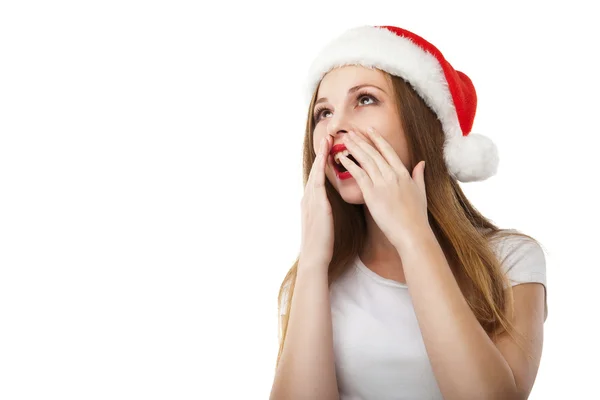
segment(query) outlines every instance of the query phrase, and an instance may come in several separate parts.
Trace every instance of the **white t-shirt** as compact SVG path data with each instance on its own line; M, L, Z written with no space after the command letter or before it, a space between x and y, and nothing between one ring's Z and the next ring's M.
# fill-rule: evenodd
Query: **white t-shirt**
M384 278L369 269L358 256L348 270L332 284L330 290L336 375L341 400L390 399L443 399L430 364L407 285ZM507 257L502 265L513 286L524 282L538 282L546 286L546 272L544 252L539 245L523 238L511 237L494 242L494 250L501 260Z

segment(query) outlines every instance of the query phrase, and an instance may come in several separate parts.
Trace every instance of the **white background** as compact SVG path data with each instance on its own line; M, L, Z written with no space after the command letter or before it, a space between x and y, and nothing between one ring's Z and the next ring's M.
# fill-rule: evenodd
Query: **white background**
M344 30L357 25L397 25L416 32L435 44L452 64L472 77L478 92L479 106L473 130L493 138L502 154L498 174L485 182L462 184L468 196L483 213L504 228L516 228L540 240L546 251L549 307L542 362L531 398L591 398L598 394L597 375L600 350L596 325L598 267L597 237L598 215L598 53L596 39L600 34L589 2L375 2L188 2L170 1L35 2L7 0L0 5L0 399L267 399L270 391L277 348L277 293L283 277L295 259L300 244L301 150L306 113L302 96L305 73L320 47Z

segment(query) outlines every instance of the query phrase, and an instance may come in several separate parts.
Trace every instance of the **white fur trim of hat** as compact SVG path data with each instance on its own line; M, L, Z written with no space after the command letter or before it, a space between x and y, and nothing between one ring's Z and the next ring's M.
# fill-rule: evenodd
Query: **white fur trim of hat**
M437 114L446 137L444 148L444 158L450 174L461 182L483 181L496 174L499 162L498 149L494 142L486 136L471 133L477 105L477 95L472 82L466 74L453 68L446 60L438 49L420 36L401 28L393 26L370 26L366 25L350 29L327 44L319 53L309 69L306 91L307 103L311 99L321 80L332 69L346 65L358 65L377 68L402 78L409 83L432 110Z

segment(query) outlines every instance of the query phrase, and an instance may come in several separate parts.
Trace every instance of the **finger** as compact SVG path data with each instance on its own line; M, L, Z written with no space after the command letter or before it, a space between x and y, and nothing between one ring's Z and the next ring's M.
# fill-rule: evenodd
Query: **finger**
M409 176L411 175L399 157L394 149L384 137L376 130L372 127L368 127L367 129L360 131L365 133L368 138L373 142L380 153L395 172L406 174Z
M415 168L413 171L413 179L416 183L424 197L425 199L426 197L426 190L424 174L425 165L425 161L421 161Z
M319 153L317 157L319 159L314 163L316 163L315 167L316 171L315 170L314 187L324 187L325 179L325 169L327 158L327 153L329 142L324 137L320 144L319 149Z
M365 170L373 180L383 177L385 172L393 172L385 160L378 152L375 148L360 138L351 130L348 136L344 136L344 142L349 151L358 162L363 170Z
M310 171L309 174L306 185L311 185L314 183L315 177L317 174L316 170L317 170L319 165L320 159L321 149L323 145L323 140L322 140L319 145L316 155L315 160L314 160Z
M341 154L339 158L343 166L348 170L358 183L358 184L362 191L367 185L372 184L372 181L368 174L355 163L345 155Z

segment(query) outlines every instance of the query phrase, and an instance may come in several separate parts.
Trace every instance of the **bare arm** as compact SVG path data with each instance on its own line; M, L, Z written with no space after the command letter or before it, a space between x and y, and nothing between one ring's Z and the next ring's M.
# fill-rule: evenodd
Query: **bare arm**
M270 400L304 399L335 400L339 399L335 369L333 346L331 313L327 272L327 268L317 265L304 264L300 259L298 269L285 342L271 392Z
M527 399L537 372L542 348L544 304L544 288L540 285L528 285L515 291L515 309L518 319L511 318L516 328L528 338L528 351L535 353L535 362L529 362L516 343L503 334L500 343L495 343L479 323L464 297L453 275L446 258L433 232L428 229L413 235L409 240L398 242L397 249L401 255L407 283L427 352L439 387L445 399L459 399L514 400Z

